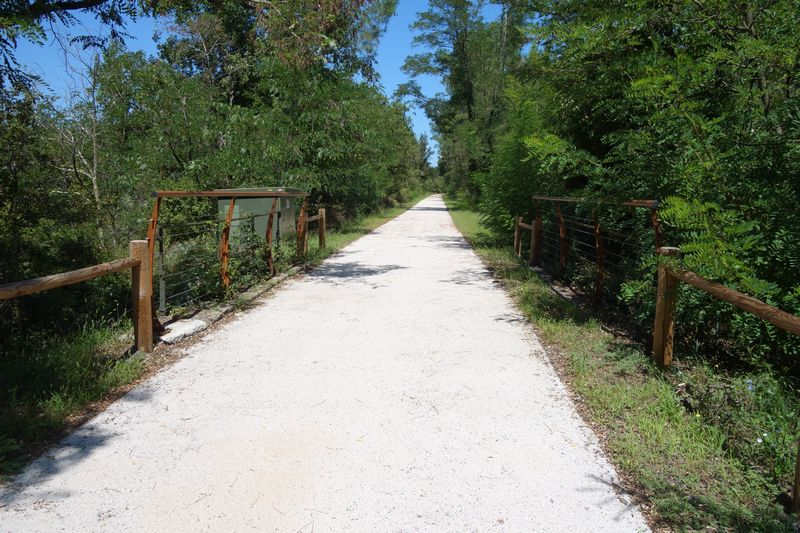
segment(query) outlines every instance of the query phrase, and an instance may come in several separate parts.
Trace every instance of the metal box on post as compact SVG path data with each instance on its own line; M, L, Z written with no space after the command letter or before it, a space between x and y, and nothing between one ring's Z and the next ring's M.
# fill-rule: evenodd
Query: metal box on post
M297 213L302 201L301 197L278 198L260 197L245 198L237 197L234 206L233 220L231 224L230 239L238 239L241 229L250 223L252 217L256 234L261 240L265 238L268 216L273 206L273 202L277 202L276 217L273 226L273 242L277 242L278 236L282 239L287 236L296 234ZM220 191L233 193L250 192L262 192L266 194L273 192L290 192L303 193L296 189L273 187L275 188L266 188L225 189ZM226 218L230 202L230 198L219 197L218 202L218 219L224 221Z

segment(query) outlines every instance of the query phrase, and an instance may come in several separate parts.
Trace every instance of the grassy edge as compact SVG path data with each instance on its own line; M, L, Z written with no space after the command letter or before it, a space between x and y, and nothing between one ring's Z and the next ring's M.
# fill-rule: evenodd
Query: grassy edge
M621 476L624 487L644 509L652 525L658 529L729 531L794 531L791 520L775 500L774 489L760 473L730 456L725 450L725 435L698 413L690 413L684 406L679 387L655 366L640 346L605 331L597 318L558 296L534 273L515 257L509 243L500 242L482 227L479 214L452 198L446 198L454 223L494 275L502 281L518 307L528 318L546 347L551 361L570 390L581 415L595 430L607 455Z
M48 398L33 405L8 406L9 412L15 410L14 420L7 414L0 426L0 485L18 472L45 449L65 436L70 431L101 411L109 404L126 393L137 384L168 364L160 354L161 361L155 364L140 354L135 357L125 357L132 339L130 320L110 325L97 325L85 328L73 337L53 344L51 349L57 362L55 371L75 370L80 366L88 366L99 357L105 358L105 366L94 379L76 377L70 392L56 391ZM407 201L345 223L341 229L328 231L326 248L321 251L315 238L310 238L307 265L314 266L356 240L402 214L431 193L419 192ZM82 365L76 365L74 361L82 361Z

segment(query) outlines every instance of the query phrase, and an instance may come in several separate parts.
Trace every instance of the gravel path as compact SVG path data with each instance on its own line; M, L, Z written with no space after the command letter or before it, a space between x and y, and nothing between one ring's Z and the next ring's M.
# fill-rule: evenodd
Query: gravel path
M582 423L532 331L454 227L440 197L434 196L346 248L311 274L288 283L275 294L189 348L186 357L130 392L34 463L8 488L0 490L0 531L109 531L117 532L236 531L510 531L619 532L648 530L638 510L613 491L614 471L600 453L593 433Z

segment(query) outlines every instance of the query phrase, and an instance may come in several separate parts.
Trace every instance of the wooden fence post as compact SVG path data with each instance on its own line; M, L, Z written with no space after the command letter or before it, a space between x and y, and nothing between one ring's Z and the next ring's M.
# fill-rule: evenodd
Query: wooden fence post
M541 250L543 230L543 223L541 214L537 213L534 222L534 228L532 232L534 239L534 244L531 253L531 265L539 265L541 257Z
M658 287L653 338L653 356L655 361L660 367L665 368L671 365L673 353L674 325L674 312L677 294L678 280L671 275L666 264L660 262L658 268ZM679 254L679 248L658 248L657 254L667 256L673 256Z
M520 229L519 225L521 218L518 216L514 218L514 244L513 242L514 250L515 255L519 255L518 251L520 243Z
M320 250L326 248L326 212L325 208L320 208L319 211L319 246Z
M228 270L229 262L229 242L231 225L235 207L235 198L231 198L228 209L226 219L221 238L220 247L220 259L221 263L220 268L220 274L223 287L226 289L230 286L231 280Z
M566 272L568 250L569 244L567 238L567 230L565 221L560 206L556 206L556 213L559 220L559 232L560 248L559 255L560 275L563 276Z
M153 351L152 291L152 264L150 260L149 242L145 240L134 240L129 243L129 253L130 257L139 261L139 265L132 268L132 299L135 345L137 350L148 353Z

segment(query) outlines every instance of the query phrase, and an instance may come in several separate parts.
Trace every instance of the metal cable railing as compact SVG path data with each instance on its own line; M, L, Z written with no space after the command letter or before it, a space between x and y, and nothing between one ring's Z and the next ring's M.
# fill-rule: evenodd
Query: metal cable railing
M658 204L654 201L636 201L617 204L590 202L582 199L535 197L534 221L527 225L520 216L515 219L515 252L520 256L527 255L530 263L538 265L555 275L563 282L584 293L592 293L595 301L614 298L620 286L636 272L645 257L653 255L661 239L656 211ZM522 229L533 232L532 239L521 238ZM650 210L649 216L644 216L643 209Z
M276 209L266 213L248 213L242 216L212 216L191 220L169 218L170 213L163 214L155 234L154 261L154 294L160 316L169 316L175 312L182 313L198 306L223 299L227 293L243 290L275 273L275 261L296 257L295 240L286 234L296 232L294 215L286 223L280 211ZM320 214L305 220L317 221L324 218L324 209ZM323 222L321 235L325 235Z

